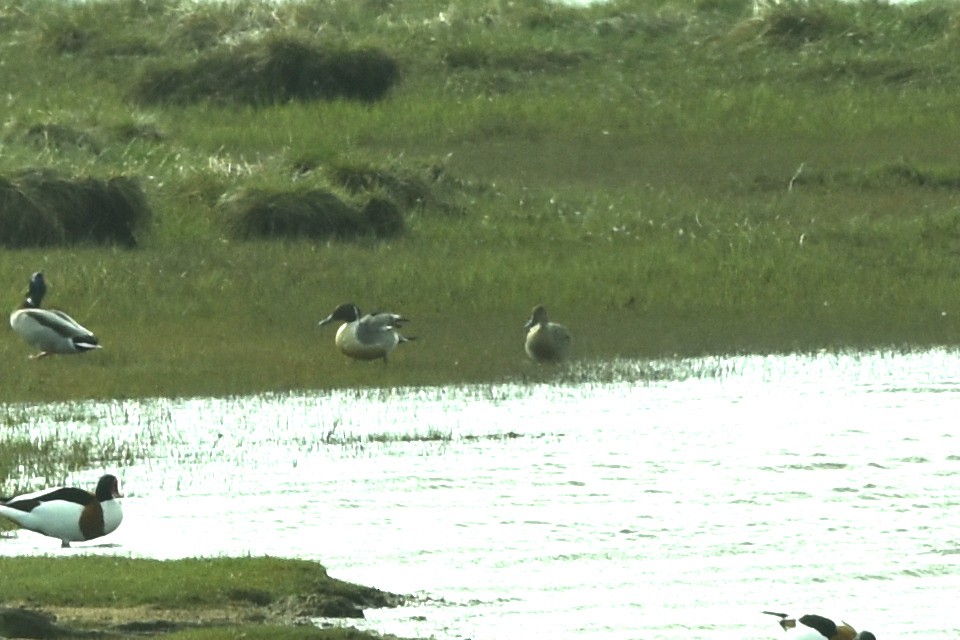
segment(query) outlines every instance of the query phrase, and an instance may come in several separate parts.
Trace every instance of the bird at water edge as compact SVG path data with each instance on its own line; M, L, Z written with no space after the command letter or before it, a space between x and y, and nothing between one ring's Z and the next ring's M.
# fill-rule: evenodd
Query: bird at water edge
M409 319L394 313L381 312L364 315L354 303L346 303L340 305L329 315L319 322L320 327L337 321L341 322L335 338L335 346L348 357L361 360L383 359L385 363L388 356L397 345L414 340L400 335L399 330Z
M788 614L770 611L763 611L764 614L780 617L779 624L784 631L791 631L790 640L876 640L875 635L868 631L857 632L853 627L843 621L839 626L832 620L823 616L812 614L804 615L798 618L792 618Z
M559 363L568 357L573 338L567 328L562 325L549 320L546 308L542 305L537 305L533 310L530 318L524 326L526 330L525 350L529 358L538 363Z
M9 498L0 502L0 515L25 529L61 540L61 547L69 547L71 542L89 541L116 531L123 519L119 481L113 474L105 474L99 480L94 493L75 487L56 487Z

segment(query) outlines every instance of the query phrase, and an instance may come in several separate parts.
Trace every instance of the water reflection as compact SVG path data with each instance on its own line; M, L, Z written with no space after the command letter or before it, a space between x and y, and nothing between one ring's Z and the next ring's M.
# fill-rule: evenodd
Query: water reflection
M583 364L559 374L555 383L264 395L221 399L161 399L7 408L25 417L11 426L36 438L90 438L136 454L123 470L126 520L104 547L77 546L71 553L112 553L159 558L248 553L316 558L337 577L424 597L417 607L369 613L373 628L398 634L475 639L526 636L729 638L772 637L762 608L808 609L841 616L884 637L954 638L958 630L939 597L960 586L955 529L960 501L960 450L953 435L960 404L960 354L949 349L920 352L832 353ZM0 542L0 553L56 553L49 540L27 533ZM89 484L102 470L93 469L70 480Z

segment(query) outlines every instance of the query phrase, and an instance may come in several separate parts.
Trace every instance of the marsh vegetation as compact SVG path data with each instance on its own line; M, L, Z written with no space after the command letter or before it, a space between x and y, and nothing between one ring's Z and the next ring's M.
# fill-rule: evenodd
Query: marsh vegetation
M574 333L576 359L957 343L958 166L954 155L957 8L945 3L784 2L755 11L752 1L614 2L574 8L542 2L448 2L203 3L116 1L73 4L20 0L4 8L0 27L10 62L0 68L7 96L3 132L0 265L9 308L20 302L30 272L42 269L51 283L50 306L66 309L102 339L102 353L35 363L12 334L2 342L4 400L221 394L337 386L385 386L542 377L523 357L521 326L532 304L543 303ZM47 236L14 221L28 192L23 176L44 176L60 185L116 184L138 205L111 231L56 222ZM387 367L344 362L315 323L327 309L345 301L404 312L420 339ZM115 213L117 209L61 189L48 217Z

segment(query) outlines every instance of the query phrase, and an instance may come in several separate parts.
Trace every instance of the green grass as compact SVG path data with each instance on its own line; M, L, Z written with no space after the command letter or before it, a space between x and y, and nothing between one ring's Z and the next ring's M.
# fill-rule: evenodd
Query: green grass
M272 608L278 613L290 601L290 616L297 618L312 615L320 618L324 601L345 601L364 608L397 605L396 597L374 589L330 578L322 566L313 562L265 557L190 559L171 561L90 556L0 558L0 571L4 576L4 601L33 609L84 608L105 610L86 622L74 623L69 612L61 622L67 626L80 628L108 620L149 623L166 615L164 611L183 611L182 618L203 625L161 634L164 638L189 639L222 638L261 638L351 640L370 638L375 635L350 628L319 629L313 626L283 626L262 612ZM230 607L245 613L243 623L209 622L222 618L221 610ZM136 632L109 630L109 637L140 637ZM315 615L306 612L317 606L321 607ZM135 608L146 606L151 613L145 613ZM99 580L90 580L91 575L100 576Z
M0 569L4 575L6 599L41 603L52 606L125 607L148 605L164 608L212 607L245 602L266 604L288 596L318 594L356 599L374 596L376 590L330 578L323 567L314 562L264 557L198 559L170 561L91 556L56 558L56 579L52 579L49 570L52 559L42 557L0 558ZM109 579L90 581L90 575L109 576Z
M211 395L353 386L397 386L551 378L553 371L531 367L522 352L522 325L537 302L572 329L579 361L756 351L960 344L958 276L960 166L949 142L960 133L955 98L958 11L953 5L930 1L907 4L788 2L754 16L749 1L615 2L576 9L541 2L259 3L106 2L60 5L22 0L0 17L6 48L17 51L17 64L0 67L7 94L0 176L40 167L80 178L125 175L138 180L153 211L149 230L134 251L90 246L9 250L0 253L3 299L16 307L32 270L43 270L51 284L48 306L65 309L99 335L105 349L82 356L27 361L28 347L11 334L0 342L4 363L0 401ZM248 48L263 38L382 51L399 62L399 82L379 102L299 100L257 107L224 99L177 106L140 104L132 97L145 74ZM350 199L357 183L399 203L405 217L403 236L382 240L237 240L231 235L227 204L240 193L324 189ZM389 364L348 362L333 349L333 330L315 322L343 301L408 314L414 343L400 347ZM37 145L37 127L97 143Z

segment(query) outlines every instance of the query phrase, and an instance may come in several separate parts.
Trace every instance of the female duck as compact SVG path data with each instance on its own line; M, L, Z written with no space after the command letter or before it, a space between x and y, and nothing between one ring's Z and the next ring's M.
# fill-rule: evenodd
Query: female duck
M352 358L363 360L383 359L386 363L388 354L399 344L414 339L401 336L397 330L409 319L393 313L379 313L363 315L358 307L351 302L339 306L328 316L318 323L322 326L335 321L343 322L336 333L335 343L342 353Z
M61 540L61 547L70 547L70 542L85 541L108 535L119 527L123 517L120 501L119 481L115 476L108 474L101 477L93 494L83 489L62 487L21 495L0 503L0 515L28 530Z
M40 303L48 290L42 273L38 271L31 276L27 297L21 306L10 315L10 324L13 330L28 343L41 351L30 358L38 358L51 354L65 354L78 353L100 348L97 338L67 314L61 311L42 309Z
M567 329L562 325L549 321L546 309L541 305L537 305L533 310L531 317L524 327L527 331L525 345L526 354L537 363L557 363L566 359L569 353L572 342L572 337Z

